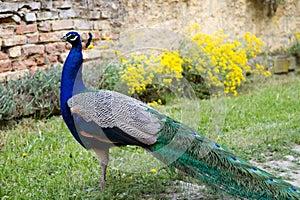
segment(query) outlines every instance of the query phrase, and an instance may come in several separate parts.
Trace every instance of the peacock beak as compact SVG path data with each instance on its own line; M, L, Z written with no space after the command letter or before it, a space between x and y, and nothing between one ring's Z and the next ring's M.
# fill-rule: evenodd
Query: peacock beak
M67 36L64 36L60 38L62 39L60 40L67 41Z

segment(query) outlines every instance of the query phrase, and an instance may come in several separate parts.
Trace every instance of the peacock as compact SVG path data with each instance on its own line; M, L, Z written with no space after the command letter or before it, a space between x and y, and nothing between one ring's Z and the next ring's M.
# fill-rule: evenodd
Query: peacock
M84 148L94 150L98 158L102 169L102 173L99 185L101 189L105 189L106 171L109 160L109 149L116 146L133 145L140 146L149 152L155 157L170 167L174 167L190 176L211 186L222 190L233 195L249 199L300 199L300 189L288 183L283 181L271 174L252 165L244 160L239 158L226 148L210 140L191 128L159 112L140 101L120 93L114 91L104 90L93 90L86 88L83 81L82 74L83 55L82 54L82 42L80 36L77 32L71 31L61 38L73 46L72 47L66 59L63 67L61 83L60 103L62 116L68 128L74 137ZM91 40L91 34L87 45L88 46Z

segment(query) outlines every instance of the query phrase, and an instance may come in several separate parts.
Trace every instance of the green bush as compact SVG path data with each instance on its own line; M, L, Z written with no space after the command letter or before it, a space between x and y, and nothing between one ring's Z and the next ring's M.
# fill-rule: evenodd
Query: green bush
M26 116L33 116L36 118L40 118L59 113L59 89L60 85L61 71L60 67L51 67L46 70L39 70L33 74L28 73L23 77L19 79L11 80L5 83L0 83L0 121L14 119Z

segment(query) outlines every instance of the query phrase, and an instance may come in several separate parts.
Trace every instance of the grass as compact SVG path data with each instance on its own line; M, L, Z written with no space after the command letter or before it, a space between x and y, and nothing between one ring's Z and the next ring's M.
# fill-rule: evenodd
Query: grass
M24 119L12 127L6 127L0 131L0 199L170 199L174 193L183 193L183 198L190 198L187 190L179 186L179 180L188 180L164 167L159 168L155 165L157 172L151 171L151 163L154 159L149 155L145 156L145 152L138 148L132 147L127 147L120 149L114 148L111 153L112 161L108 170L107 187L105 191L99 191L98 187L101 170L93 153L82 148L73 138L62 121L61 117L53 117L49 119L37 121L30 119ZM240 96L233 98L222 98L215 100L194 101L190 100L175 99L172 103L162 108L162 112L166 112L173 117L195 128L212 139L232 150L242 158L259 162L265 161L265 157L272 155L274 159L279 159L286 155L295 155L291 148L300 142L299 131L300 111L299 106L300 82L296 76L278 76L265 81L257 80L243 89Z

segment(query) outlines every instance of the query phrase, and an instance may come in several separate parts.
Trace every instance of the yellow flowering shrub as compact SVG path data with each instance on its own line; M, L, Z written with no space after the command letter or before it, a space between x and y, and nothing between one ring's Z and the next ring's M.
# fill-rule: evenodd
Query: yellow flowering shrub
M182 72L183 72L182 63L183 65L183 60L180 56L178 51L165 51L162 55L158 56L157 60L158 58L159 63L154 69L155 73L159 74L163 77L162 81L164 82L162 83L171 83L173 78L179 79L183 77Z
M147 89L145 88L156 83L160 83L161 87L172 83L173 78L181 79L183 70L182 65L184 61L179 55L178 51L169 51L165 50L161 54L156 56L152 55L140 55L130 54L129 59L124 59L124 56L122 55L121 63L122 63L119 73L123 82L127 84L129 94L140 94Z
M236 39L232 39L221 30L211 35L205 34L199 32L199 25L197 24L188 28L189 37L187 41L181 41L181 47L177 50L164 50L159 54L131 54L128 56L120 55L120 69L119 73L122 82L127 84L129 94L148 95L147 90L161 88L167 89L175 80L179 81L185 79L189 81L197 94L207 89L209 94L215 96L220 96L222 93L236 95L238 94L238 89L246 80L246 73L251 73L266 76L271 76L270 72L266 70L264 66L258 64L252 68L248 64L249 58L254 58L261 53L265 43L254 35L247 31L242 38ZM193 48L188 48L188 40L194 43Z
M262 47L266 44L254 35L248 32L246 32L243 38L239 40L229 39L229 37L221 30L212 35L209 35L197 32L192 35L192 31L198 30L198 26L194 26L194 30L189 29L191 39L197 44L200 53L205 59L197 57L186 60L192 65L189 69L197 72L203 76L208 86L211 90L212 95L220 96L220 88L223 89L226 94L231 93L235 96L238 94L237 89L246 79L245 74L248 73L254 72L269 76L271 72L266 72L266 70L251 69L251 68L248 64L248 59L256 57L260 53L262 52ZM197 62L193 62L196 58Z
M154 76L152 71L152 67L149 62L149 58L145 55L142 55L138 56L134 54L131 54L130 58L128 60L124 59L121 60L122 63L120 72L119 73L121 76L121 80L127 84L128 88L128 92L129 94L133 94L135 93L139 94L143 91L146 90L146 86L152 84L153 78Z

